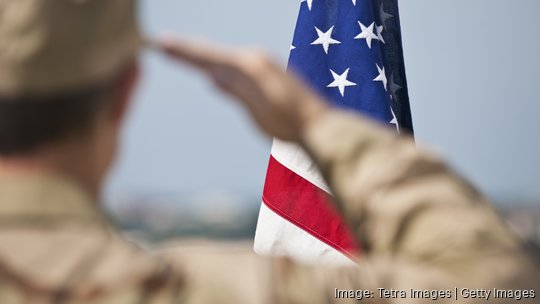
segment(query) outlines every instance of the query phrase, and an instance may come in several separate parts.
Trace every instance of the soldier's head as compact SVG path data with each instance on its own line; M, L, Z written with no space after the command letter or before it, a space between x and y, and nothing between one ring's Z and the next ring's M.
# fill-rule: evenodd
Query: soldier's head
M136 19L135 0L0 0L0 164L4 170L14 164L27 164L31 162L44 166L53 165L69 167L73 171L93 171L81 173L79 177L94 183L99 183L114 155L120 125L137 77L137 56L140 45L140 39Z

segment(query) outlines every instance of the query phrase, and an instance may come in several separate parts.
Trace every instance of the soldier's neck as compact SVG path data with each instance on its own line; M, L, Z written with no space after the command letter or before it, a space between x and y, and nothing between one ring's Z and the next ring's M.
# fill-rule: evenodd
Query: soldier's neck
M46 147L29 154L13 156L0 156L0 177L20 176L22 174L32 174L59 175L74 181L79 184L97 201L100 191L102 178L96 170L95 156L91 154L94 149L88 147L83 143L66 143L52 147Z

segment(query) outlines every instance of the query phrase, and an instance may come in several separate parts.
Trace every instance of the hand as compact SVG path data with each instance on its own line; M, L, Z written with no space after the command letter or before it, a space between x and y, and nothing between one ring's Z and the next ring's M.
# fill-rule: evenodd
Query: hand
M240 101L247 109L260 128L269 135L288 141L299 141L305 129L322 114L327 110L327 105L314 93L308 89L296 78L287 74L267 56L261 51L245 49L234 50L221 48L207 42L181 40L177 38L170 38L157 41L157 46L172 58L186 63L199 69L207 74L213 79L217 86Z

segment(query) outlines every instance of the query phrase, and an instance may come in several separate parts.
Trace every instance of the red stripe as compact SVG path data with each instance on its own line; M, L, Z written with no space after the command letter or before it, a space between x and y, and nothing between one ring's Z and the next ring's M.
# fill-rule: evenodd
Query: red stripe
M350 230L345 224L334 205L331 203L332 197L324 191L303 178L280 163L273 156L270 159L263 195L263 201L268 207L279 215L345 255L354 256L358 254L359 249Z

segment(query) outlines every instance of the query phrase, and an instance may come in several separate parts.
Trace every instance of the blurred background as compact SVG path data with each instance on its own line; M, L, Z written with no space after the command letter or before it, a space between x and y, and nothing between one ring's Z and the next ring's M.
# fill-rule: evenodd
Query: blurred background
M540 60L539 19L540 2L536 0L511 1L507 0L447 1L416 0L400 2L401 20L413 120L419 145L426 146L442 155L463 175L471 180L497 203L499 209L523 237L540 240ZM217 92L198 74L182 66L178 67L157 54L149 52L142 56L143 75L131 115L124 132L124 139L116 167L109 178L103 199L116 222L133 238L153 242L160 242L179 237L201 237L248 239L253 236L271 143L269 139L263 137L239 108ZM189 36L199 36L231 45L263 46L285 67L300 1L229 0L184 0L180 1L141 1L140 16L145 32L150 35L171 32Z

